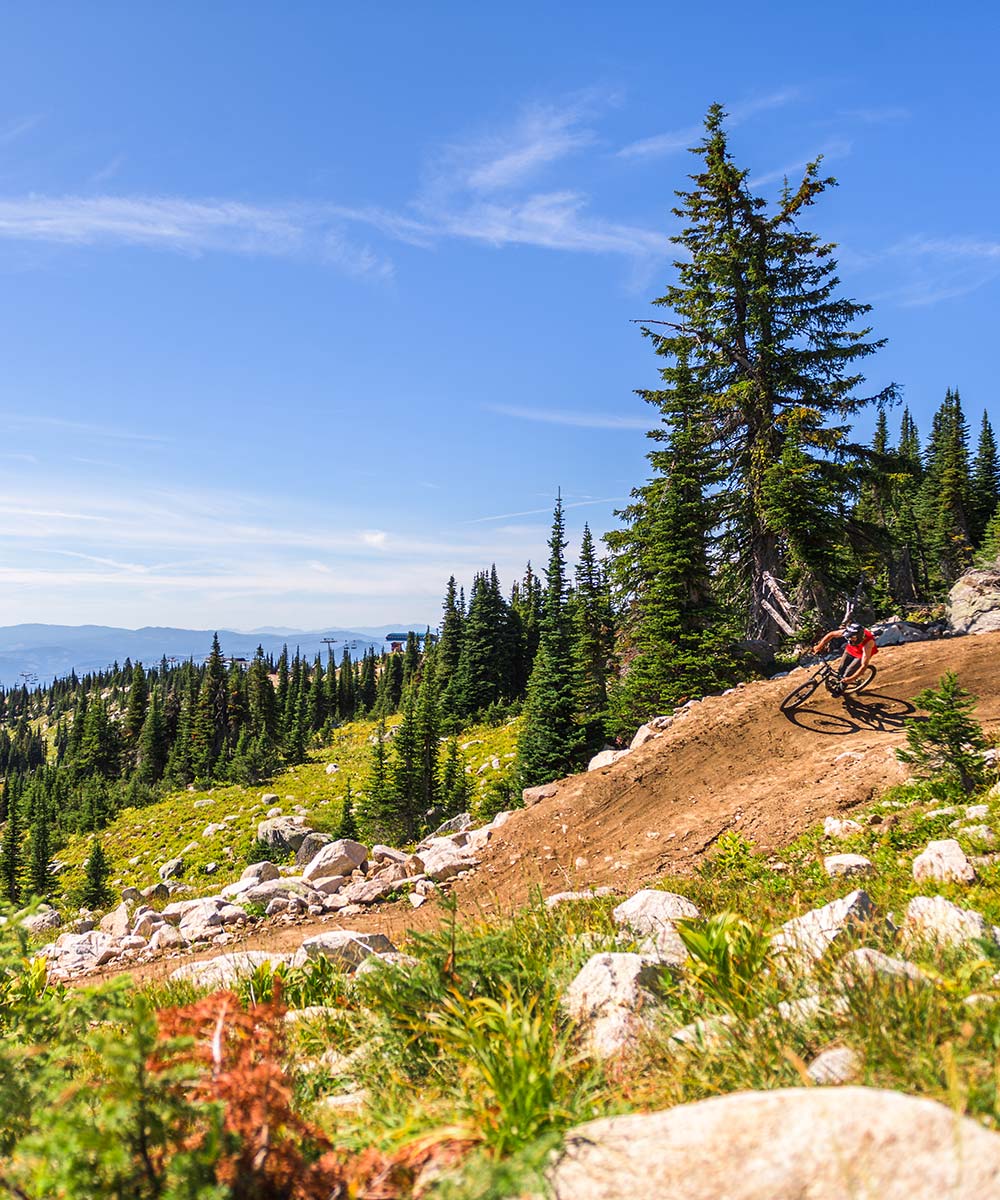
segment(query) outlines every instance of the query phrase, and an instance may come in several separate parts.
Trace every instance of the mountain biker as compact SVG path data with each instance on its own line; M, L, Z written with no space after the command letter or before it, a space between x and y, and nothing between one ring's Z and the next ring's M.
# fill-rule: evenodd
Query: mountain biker
M842 628L830 631L812 647L813 654L820 654L833 639L842 638L846 639L843 656L836 669L836 673L844 684L868 666L872 657L877 653L878 648L873 633L858 623L849 623Z

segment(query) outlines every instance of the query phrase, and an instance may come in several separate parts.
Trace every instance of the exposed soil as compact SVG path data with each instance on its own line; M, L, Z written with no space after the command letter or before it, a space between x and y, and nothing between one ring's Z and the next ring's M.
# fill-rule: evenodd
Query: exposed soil
M827 815L842 813L864 804L904 774L892 751L905 740L904 719L916 714L910 699L924 688L936 685L944 671L956 670L961 684L980 699L975 714L989 732L1000 729L1000 633L885 648L875 658L878 674L870 689L854 698L834 699L823 689L788 717L778 704L808 673L801 669L787 678L746 685L729 694L698 702L660 736L606 768L560 780L557 794L514 815L491 840L477 873L455 885L461 918L507 912L522 905L536 886L545 894L607 884L626 895L668 873L692 871L724 831L737 830L763 851L775 850ZM441 920L441 908L431 902L416 911L404 900L361 915L258 927L240 940L238 949L293 950L316 931L339 927L383 932L398 943L409 929L429 928ZM163 977L178 964L173 958L131 969L135 978Z

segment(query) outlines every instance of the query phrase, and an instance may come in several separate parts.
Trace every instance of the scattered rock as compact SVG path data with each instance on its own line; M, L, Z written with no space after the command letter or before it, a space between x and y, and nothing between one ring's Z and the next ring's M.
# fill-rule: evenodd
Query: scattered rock
M321 849L332 843L334 839L329 834L313 831L308 833L301 843L295 854L295 863L299 866L304 866L311 862Z
M308 880L316 880L341 875L350 875L354 870L363 868L368 858L368 848L350 839L339 839L321 848L315 856L308 864L303 872L303 877Z
M857 890L844 897L784 923L772 941L772 948L776 954L801 966L821 958L831 944L849 928L871 921L874 916L874 907L868 895L862 890Z
M663 1112L603 1118L571 1130L550 1178L554 1200L776 1200L840 1200L877 1197L881 1200L975 1200L1000 1194L1000 1136L935 1101L876 1089L851 1086L836 1088L798 1088L733 1094L679 1106Z
M631 751L623 749L618 750L612 749L607 749L599 752L589 761L587 768L588 772L612 765L616 761Z
M305 827L301 816L282 816L278 815L261 821L257 829L257 838L262 844L285 853L296 852L309 832Z
M522 789L522 800L525 808L531 807L543 800L551 797L557 794L559 787L555 784L546 784L528 788Z
M370 955L396 952L396 948L388 938L379 933L364 933L347 930L334 930L325 932L305 940L293 959L293 965L300 965L308 960L327 958L339 963L346 971L355 968Z
M827 874L832 877L843 876L853 876L868 877L874 875L875 871L873 863L866 857L854 854L838 854L824 857L824 868Z
M661 968L655 959L637 954L623 953L606 953L594 956L587 962L569 986L562 999L562 1004L568 1015L584 1027L589 1050L598 1057L605 1058L625 1052L648 1027L648 1010L657 1004L656 994Z
M617 925L628 929L637 936L647 938L641 948L643 954L652 955L671 965L680 966L687 961L687 952L673 923L679 919L697 919L701 911L689 900L677 894L650 889L643 889L613 909L612 918Z
M581 891L574 891L557 893L549 896L545 899L545 906L552 908L567 903L590 900L604 896L613 895L616 890L608 885Z
M807 1073L814 1083L825 1086L850 1084L862 1074L863 1062L859 1054L850 1047L833 1047L822 1052L808 1065Z
M824 835L839 840L848 838L863 831L863 826L858 822L851 819L843 819L829 816L824 819Z
M969 884L975 880L975 870L959 844L955 839L932 840L923 852L914 859L912 870L913 878L917 881L930 880L938 882L949 881Z
M906 960L893 957L871 948L860 948L847 954L838 965L835 978L842 987L848 988L860 982L869 982L877 978L905 980L916 983L927 984L931 982L930 977L916 965Z
M979 939L993 938L992 929L980 912L960 907L939 895L930 897L915 897L908 903L903 922L903 933L909 938L924 939L940 945L956 947L971 943Z
M264 951L245 951L232 953L203 961L184 963L169 974L169 980L189 980L198 986L214 989L227 988L240 979L251 975L262 965L267 963L275 967L290 960L290 955Z
M185 863L183 857L179 856L163 864L158 871L161 880L166 881L180 876L185 871Z

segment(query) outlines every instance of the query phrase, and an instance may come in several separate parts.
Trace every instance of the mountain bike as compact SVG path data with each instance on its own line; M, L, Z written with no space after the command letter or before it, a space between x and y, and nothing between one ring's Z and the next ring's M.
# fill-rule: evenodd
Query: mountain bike
M833 663L839 660L839 656L820 659L810 677L799 685L780 702L780 710L787 713L798 707L811 697L820 686L825 686L830 695L838 698L850 694L856 694L869 686L876 676L876 669L871 663L846 680L842 679L834 668Z

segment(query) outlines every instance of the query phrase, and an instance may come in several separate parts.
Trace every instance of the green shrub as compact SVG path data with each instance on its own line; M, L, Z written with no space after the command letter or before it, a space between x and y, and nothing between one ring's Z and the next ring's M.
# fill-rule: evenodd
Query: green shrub
M710 1000L730 1014L747 1018L762 1007L766 992L764 985L765 973L771 961L771 935L760 931L745 918L728 911L706 918L676 921L676 929L691 959L688 980Z

